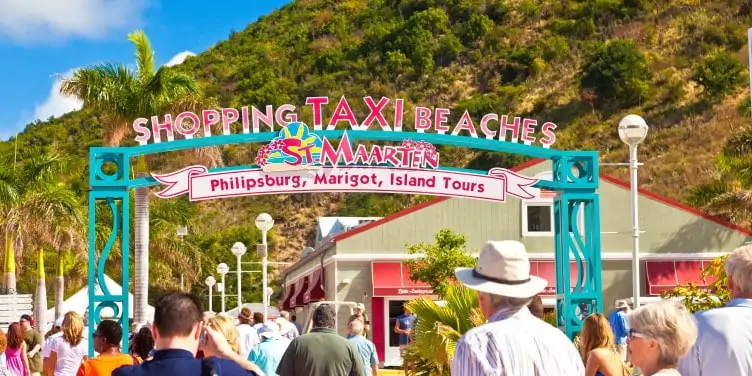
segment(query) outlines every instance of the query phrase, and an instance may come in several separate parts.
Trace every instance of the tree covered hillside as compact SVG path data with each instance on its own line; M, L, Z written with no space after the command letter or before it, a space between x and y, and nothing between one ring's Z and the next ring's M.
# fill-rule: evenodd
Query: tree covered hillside
M487 112L520 116L558 123L556 148L600 150L603 162L626 161L627 149L618 139L616 128L620 118L629 113L640 113L652 127L640 154L642 187L670 197L704 206L709 200L689 199L691 187L718 181L715 159L731 136L749 129L749 97L745 94L746 28L752 20L748 1L636 0L585 0L573 1L520 0L297 0L239 31L232 31L228 39L173 68L198 78L206 94L225 107L294 104L301 107L306 96L404 97L406 105L453 108L450 125L467 109L475 120ZM270 212L277 221L271 252L280 260L295 260L313 235L316 215L385 215L427 198L368 194L326 194L241 198L195 204L196 212L189 217L193 234L185 239L200 252L210 237L220 238L199 262L204 274L190 280L197 283L222 260L233 265L229 250L235 229L250 224L260 211ZM87 146L100 144L101 115L87 109L31 125L18 137L18 164L41 150L56 150L74 156L74 167L66 175L66 181L75 188L85 204ZM442 151L442 164L482 169L518 164L524 158L494 153L449 148ZM230 145L221 149L225 165L252 164L258 145ZM161 172L188 165L184 155L156 155L150 163ZM0 161L6 165L14 160L14 141L0 143ZM180 276L175 269L154 267L160 283ZM715 184L714 195L747 186ZM602 172L626 178L626 169L603 167ZM359 119L367 112L364 104L350 101ZM311 122L310 114L303 112L300 120ZM331 100L329 114L337 101Z

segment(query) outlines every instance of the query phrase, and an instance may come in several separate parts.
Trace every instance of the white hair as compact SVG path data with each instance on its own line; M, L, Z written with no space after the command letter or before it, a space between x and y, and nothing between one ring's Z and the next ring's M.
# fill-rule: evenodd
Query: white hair
M477 293L486 296L489 303L494 309L494 310L498 310L504 308L519 309L525 307L529 305L533 297L527 298L516 298L508 297L481 292Z
M362 333L364 329L364 324L362 320L356 320L358 319L351 321L348 325L349 331L352 333Z
M725 271L727 276L732 278L733 280L736 292L745 295L752 295L752 244L748 244L737 248L730 254L725 264Z
M280 316L286 320L290 321L290 313L287 311L281 311L280 314Z
M698 335L697 325L695 319L685 306L679 303L668 301L663 301L642 306L628 314L629 327L638 333L658 342L660 349L659 366L676 366L681 358L687 354L696 340Z

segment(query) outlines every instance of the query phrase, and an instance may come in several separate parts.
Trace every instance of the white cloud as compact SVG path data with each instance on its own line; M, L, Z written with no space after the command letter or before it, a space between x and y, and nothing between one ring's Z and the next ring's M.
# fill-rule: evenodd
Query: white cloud
M45 101L35 107L32 116L33 120L45 120L52 116L58 117L65 114L82 108L83 102L76 98L66 96L60 93L63 78L69 78L77 68L76 68L68 71L69 72L53 76L56 78L53 84L48 96Z
M196 56L196 54L190 51L185 51L181 52L172 57L168 62L163 65L168 66L172 66L182 64L188 57L192 56Z
M7 38L19 42L48 42L65 39L69 37L80 37L93 39L103 37L113 30L137 27L141 22L141 16L146 4L146 0L0 0L0 40Z

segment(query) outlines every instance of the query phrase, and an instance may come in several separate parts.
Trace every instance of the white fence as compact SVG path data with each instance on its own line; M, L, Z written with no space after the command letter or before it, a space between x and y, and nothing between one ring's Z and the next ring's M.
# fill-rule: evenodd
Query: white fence
M33 303L33 298L31 294L11 294L7 295L0 295L0 328L3 332L7 332L8 327L11 323L20 321L21 315L25 314L32 315Z

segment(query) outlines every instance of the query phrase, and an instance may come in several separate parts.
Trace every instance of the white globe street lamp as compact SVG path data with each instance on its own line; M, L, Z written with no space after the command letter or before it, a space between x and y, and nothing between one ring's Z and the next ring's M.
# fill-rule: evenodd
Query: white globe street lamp
M225 307L225 292L226 288L225 279L226 275L229 271L229 266L225 263L220 263L217 267L217 273L220 274L221 278L221 283L222 287L221 292L221 312L226 312Z
M216 281L214 277L210 275L205 280L205 284L208 286L209 290L209 311L213 313L213 307L212 303L213 297L213 288L216 283Z
M633 273L632 277L633 291L633 307L638 309L641 294L640 285L640 263L639 240L638 199L638 168L637 151L638 145L642 143L647 136L649 128L645 120L638 115L631 114L624 117L620 122L618 128L618 133L621 140L628 145L629 149L630 184L632 220L632 233L633 245L632 253Z
M237 294L238 308L240 311L242 304L242 297L241 290L242 292L241 281L242 281L241 274L241 260L242 256L246 253L247 249L245 245L241 242L235 242L231 249L232 254L236 256L237 262Z
M268 231L274 226L274 221L271 215L267 213L260 213L255 220L256 227L261 231L262 235L261 253L262 259L262 289L263 311L264 319L267 319L268 315L268 296L266 292L268 288L268 272L267 243L267 237Z

